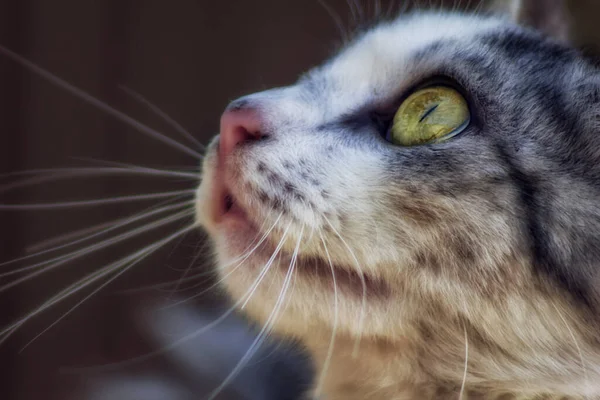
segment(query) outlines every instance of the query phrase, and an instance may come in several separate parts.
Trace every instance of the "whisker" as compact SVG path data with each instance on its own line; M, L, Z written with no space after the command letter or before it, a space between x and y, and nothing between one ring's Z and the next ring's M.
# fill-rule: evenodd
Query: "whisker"
M24 171L19 174L24 175L33 175L37 174L42 176L37 176L0 186L0 193L6 192L13 189L30 186L42 183L56 181L78 177L104 176L119 175L130 175L154 177L174 177L194 180L198 180L199 176L198 174L180 172L138 167L139 168L98 168L61 168L42 170Z
M233 269L223 276L217 281L212 283L206 288L207 281L202 281L186 288L182 290L188 291L200 286L204 286L204 289L185 299L170 304L164 308L171 308L183 304L203 295L216 287L228 277L241 267L246 259L250 257L255 250L263 243L270 233L273 230L283 214L282 212L271 227L263 235L259 240L258 234L250 245L243 251L241 256L235 258L221 266L222 269L235 265ZM159 290L168 288L179 283L189 282L207 276L215 276L215 270L206 270L184 278L180 278L167 282L145 286L140 288L126 290L119 292L124 294L152 290ZM263 232L264 223L258 231ZM205 245L204 247L209 247Z
M69 286L69 290L63 290L58 297L54 297L47 301L27 316L19 321L17 327L19 327L28 320L54 305L88 286L95 281L126 265L128 266L93 291L77 303L54 322L37 335L20 350L23 350L39 337L57 324L82 304L128 270L164 245L194 229L195 225L190 225L166 237L149 245L126 257L102 269L100 274L92 274L92 280L87 277L82 279L75 284ZM0 332L0 336L5 335L5 331ZM6 340L7 336L3 336L2 341ZM14 332L11 326L10 333Z
M189 140L196 146L201 149L204 149L204 146L188 131L180 124L158 107L143 96L137 92L131 89L124 86L119 86L121 90L122 90L134 99L145 106L157 115L173 128L179 133Z
M226 378L223 381L211 394L208 398L208 400L214 400L231 381L237 376L239 372L255 354L265 340L267 331L271 329L274 324L275 319L285 299L295 268L301 240L302 239L304 227L303 227L298 239L288 270L285 277L283 285L273 310L270 314L267 320L248 350Z
M190 225L170 235L165 238L145 247L131 256L125 258L125 262L130 262L130 265L124 264L121 266L128 265L120 271L85 297L66 312L54 322L37 335L24 346L21 350L22 351L38 338L57 324L71 313L82 304L100 291L126 272L165 245L175 239L183 236L196 227L194 225ZM85 286L90 285L87 282Z
M181 284L196 280L200 278L215 274L214 271L205 271L205 272L196 274L186 277L183 279L179 278L160 283L147 285L130 289L122 290L117 293L120 294L132 294L144 292L149 291L162 291L171 293L174 291L170 288L174 285L181 283ZM180 289L178 291L187 291L206 284L207 280L204 280L196 284ZM195 293L193 297L197 297ZM181 300L185 302L187 300ZM171 307L171 305L165 307Z
M128 217L111 222L107 224L102 224L96 227L85 229L88 231L93 228L103 230L83 237L80 236L85 232L81 230L69 234L81 238L76 240L40 251L6 262L0 263L0 267L33 258L73 246L90 240L130 224L168 211L172 211L184 207L189 207L192 203L192 201L186 201L173 205L162 207L152 211L136 215L132 217ZM63 239L66 235L62 235L61 237L52 239L55 241L59 239ZM102 229L107 226L109 228Z
M484 0L480 0L476 7L475 6L474 12L473 10L474 15L479 15L482 11L482 7L484 4ZM470 1L469 2L470 4Z
M201 297L203 295L219 285L228 277L241 267L246 260L251 256L268 237L283 215L282 211L269 230L267 230L253 248L241 256L221 267L224 268L234 264L238 264L234 268L225 274L218 280L201 291L186 299L174 303L168 306L171 307L177 306L185 303L195 298ZM275 257L279 252L281 247L283 244L283 240L281 240L273 255L268 261L264 270L268 270L273 262ZM247 301L242 304L242 309L244 308L247 302ZM262 279L260 276L256 279Z
M175 167L172 166L160 168L134 164L130 163L120 162L112 160L106 160L87 157L77 157L74 159L108 166L112 166L126 168L147 169L159 171L167 171L182 172L187 170L192 171L187 174L193 174L193 176L198 177L200 174L200 170L199 166L188 166L190 165L182 166L182 165Z
M92 96L88 93L78 88L14 52L5 47L0 46L0 53L23 66L32 72L88 103L129 125L144 134L181 151L197 159L201 159L202 155L186 146L143 124L124 113L110 106L106 103Z
M77 157L76 160L79 160L104 164L104 165L114 167L115 172L135 170L154 171L158 173L174 173L174 176L191 177L197 177L197 174L193 173L184 173L178 170L156 168L127 163L104 160L98 160L93 158ZM89 170L91 172L101 169L100 167L59 167L57 168L51 168L31 169L11 172L3 174L0 174L0 179L4 179L13 178L31 175L39 175L47 173L65 173ZM197 166L192 168L197 170Z
M122 260L110 264L84 277L69 285L47 300L27 315L0 331L0 336L3 336L1 343L8 338L6 335L10 335L27 321L71 295L77 292L84 287L107 275L126 263Z
M206 264L201 264L195 267L190 266L188 270L200 269L202 272L197 272L191 275L170 280L163 281L160 283L138 286L134 288L120 290L115 294L132 294L150 291L158 291L173 294L177 291L181 292L185 291L189 291L198 287L205 287L208 282L212 282L212 280L201 280L199 279L204 277L215 276L215 271L210 268L206 268ZM192 263L197 259L207 255L205 250L211 247L207 241L203 241L201 248L196 250L197 254L193 258ZM199 280L200 281L191 285L178 288L180 289L173 290L173 285L183 285L183 284ZM177 269L173 269L176 271L181 271Z
M286 237L290 227L292 223L290 222L283 235L274 252L267 262L266 266L261 273L257 279L256 284L251 287L250 293L247 298L242 305L240 309L244 309L251 298L255 292L259 284L262 280L279 253L285 242Z
M0 210L49 210L76 207L84 207L120 203L133 202L157 199L179 196L184 194L188 194L192 195L196 192L193 188L188 190L174 191L162 193L147 194L127 196L123 196L110 198L91 200L71 201L56 203L19 204L0 204Z
M117 237L102 241L100 243L86 247L80 250L29 266L20 268L16 270L1 274L0 277L4 277L30 270L36 269L39 267L44 267L23 277L6 284L0 287L0 292L7 290L19 284L55 269L63 265L71 262L81 257L91 253L111 246L124 240L138 235L179 220L194 214L193 210L187 210L175 214L175 215L167 217L117 236Z
M59 323L81 305L86 301L120 276L131 269L131 268L144 258L140 257L136 262L132 262L104 283L90 293L63 314L56 320L45 328L24 345L19 352L22 352L41 336ZM89 281L79 286L81 287L71 292L71 294L83 289L93 283L93 281ZM113 271L119 267L111 268L109 272L115 272ZM61 300L65 299L71 295L69 294L60 299ZM7 339L7 337L3 337L3 341ZM10 333L15 332L12 329Z
M28 256L34 257L34 253L38 253L42 251L55 251L61 248L68 247L76 243L80 243L105 234L109 232L138 221L163 212L176 209L180 207L189 207L193 205L196 200L188 200L174 204L169 204L180 199L177 198L164 201L132 216L115 219L104 223L80 229L50 238L29 246L24 249ZM73 241L72 238L80 238Z
M353 351L353 357L357 356L363 329L366 307L366 282L359 262L351 248L335 228L328 218L323 215L324 220L326 221L336 235L341 241L347 249L354 260L358 275L361 281L362 288L361 309L359 320L359 333L356 339Z
M252 293L254 287L259 285L266 272L269 267L265 266L249 290L243 295L230 307L222 314L210 323L192 333L182 337L168 345L164 346L158 350L150 352L142 356L136 357L128 360L115 363L111 363L100 366L73 369L75 368L62 369L63 372L82 372L91 371L98 372L111 370L116 368L120 368L144 361L164 353L186 342L195 338L216 326L222 322L237 310L240 305L245 301L246 297ZM283 234L280 244L284 242L290 227L292 223L290 222Z
M333 356L333 352L337 333L338 317L338 292L336 280L334 267L322 233L319 230L319 235L324 248L331 271L334 291L334 322L330 342L319 380L315 395L319 396L322 390L322 387Z
M185 271L177 281L175 286L171 291L170 296L172 297L179 289L185 280L187 276L187 275L191 270L194 264L199 260L202 255L202 252L198 252L192 259Z
M191 266L182 271L193 270L201 270L201 272L197 272L185 277L181 277L152 284L144 285L118 291L117 294L131 294L149 291L158 291L173 294L174 290L172 288L174 285L186 283L199 280L201 281L176 290L181 291L187 291L199 287L205 287L209 280L201 280L199 279L204 277L215 276L215 272L212 268L207 268L205 264L200 264L196 266ZM196 259L207 256L206 250L210 248L212 251L212 247L208 241L201 241L202 245L196 248L196 255L193 257L192 264ZM171 267L172 270L180 272L183 270Z

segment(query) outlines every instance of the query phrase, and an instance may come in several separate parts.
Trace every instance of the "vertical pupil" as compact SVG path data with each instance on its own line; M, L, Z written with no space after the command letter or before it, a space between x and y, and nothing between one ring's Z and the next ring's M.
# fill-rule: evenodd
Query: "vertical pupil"
M438 108L439 104L440 103L438 103L428 109L422 116L419 120L419 123L423 122L423 120L427 118L430 114Z

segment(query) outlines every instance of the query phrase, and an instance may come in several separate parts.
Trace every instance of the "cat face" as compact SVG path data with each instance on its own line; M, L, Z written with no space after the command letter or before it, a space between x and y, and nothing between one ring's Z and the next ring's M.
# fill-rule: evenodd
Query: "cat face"
M358 329L355 312L365 300L368 307L388 309L390 302L403 303L409 274L433 274L443 280L485 256L490 264L509 256L514 246L510 214L497 210L504 202L510 205L510 192L502 190L504 198L486 195L486 186L507 175L494 159L495 151L481 134L483 117L474 106L472 124L458 137L446 143L428 146L400 147L387 142L380 132L382 123L375 118L398 107L398 101L417 86L457 70L475 84L472 73L485 74L469 67L472 46L478 53L482 44L458 45L499 26L498 20L470 22L472 29L457 29L466 23L461 17L446 18L422 16L385 25L359 39L327 64L312 71L292 86L247 96L231 104L223 117L221 137L216 139L207 155L198 209L203 222L215 239L226 284L240 297L251 287L280 243L280 249L253 296L261 308L277 300L295 251L299 254L294 269L296 295L288 294L289 314L299 313L312 322L316 316L330 324L334 310L322 306L333 303L333 274L336 278L341 314L340 323L349 330ZM495 236L499 231L504 238L494 238L498 248L479 248L478 235ZM264 233L273 229L255 251L237 269L234 260L253 248ZM465 61L454 58L450 70L447 57L462 53ZM227 209L230 198L235 204L234 216ZM366 325L378 331L372 320ZM491 265L489 275L498 274Z
M348 337L383 338L390 341L422 334L427 326L430 350L438 327L448 338L471 329L506 352L513 342L528 344L515 358L541 352L589 334L579 324L596 300L592 266L597 258L595 188L594 175L599 140L587 133L598 115L590 111L599 99L594 71L572 50L499 19L435 14L417 14L378 26L357 39L331 60L306 74L292 86L246 96L230 104L221 119L221 133L208 148L197 203L198 219L214 239L220 277L237 305L269 328L301 338L332 329ZM408 146L396 145L388 140L394 114L409 96L431 85L449 87L465 99L470 118L464 129L447 140ZM573 317L573 328L557 322L565 313ZM572 349L559 356L564 362L578 353ZM530 373L546 367L541 362L530 366ZM580 368L563 368L565 376ZM508 371L502 379L513 379Z

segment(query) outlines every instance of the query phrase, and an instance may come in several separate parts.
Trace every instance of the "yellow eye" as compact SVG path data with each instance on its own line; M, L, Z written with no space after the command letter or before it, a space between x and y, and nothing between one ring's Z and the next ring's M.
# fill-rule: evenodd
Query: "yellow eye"
M468 104L462 95L454 89L444 86L435 86L420 90L412 94L401 104L394 117L392 126L388 135L388 140L395 144L403 146L412 146L443 141L462 131L468 124L470 120L470 114Z

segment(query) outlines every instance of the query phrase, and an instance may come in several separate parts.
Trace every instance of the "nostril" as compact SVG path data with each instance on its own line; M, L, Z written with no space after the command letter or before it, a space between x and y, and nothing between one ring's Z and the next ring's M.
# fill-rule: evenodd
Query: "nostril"
M255 135L256 136L255 140L260 140L258 141L264 140L269 138L269 135L262 132L260 132Z
M254 109L245 109L233 108L224 112L221 118L220 139L220 152L223 157L229 154L241 145L248 142L261 140L267 138L263 132L263 128L260 113Z

